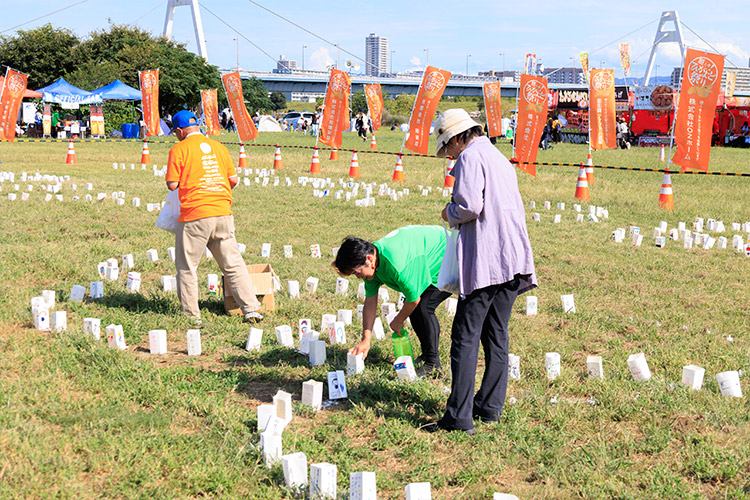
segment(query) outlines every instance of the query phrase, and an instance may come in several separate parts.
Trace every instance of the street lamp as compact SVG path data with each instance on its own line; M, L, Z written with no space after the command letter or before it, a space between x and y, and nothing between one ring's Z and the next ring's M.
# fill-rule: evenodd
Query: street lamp
M502 69L501 78L504 79L505 65L505 54L503 53L499 53L499 54L502 58Z
M469 75L468 64L469 66L469 59L471 56L471 54L467 54L466 61L466 72L465 74L467 78Z
M392 76L393 74L393 55L396 51L395 50L391 50L390 53L391 56L390 61L390 72Z
M426 68L429 64L429 50L430 49L427 48L423 49L423 52L426 52Z
M304 45L302 47L302 69L303 73L305 69L305 49L308 46Z
M237 42L236 43L236 69L239 73L239 40L237 37L233 37L233 41Z

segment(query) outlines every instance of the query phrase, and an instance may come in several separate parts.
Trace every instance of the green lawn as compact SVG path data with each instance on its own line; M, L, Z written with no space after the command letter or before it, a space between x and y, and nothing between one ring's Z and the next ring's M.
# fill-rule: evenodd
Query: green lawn
M661 211L657 204L662 174L596 169L590 203L609 209L608 221L575 223L576 167L539 167L537 179L519 172L519 186L525 202L535 200L538 208L526 212L539 280L539 315L526 317L524 296L517 301L511 321L511 351L521 357L521 380L509 382L509 401L499 425L478 424L476 435L424 433L419 426L442 416L450 377L407 384L396 381L390 340L374 344L364 374L348 379L349 399L316 413L300 405L302 381L325 380L327 370L346 370L346 350L357 342L361 326L356 320L356 279L351 280L348 297L334 295L336 275L330 266L332 251L347 234L376 239L405 224L440 224L444 159L405 157L405 185L412 193L398 202L377 195L374 207L362 208L333 196L315 198L296 178L308 175L311 150L282 148L284 166L279 187L241 184L234 192L237 241L247 244L246 262L261 263L261 243L272 243L270 262L285 286L276 296L276 311L265 318L262 350L250 353L244 350L249 326L223 314L222 302L205 290L206 274L219 272L215 261L202 260L203 356L186 356L185 332L191 326L180 317L176 294L161 291L160 276L175 274L166 249L174 244L172 235L153 227L158 213L146 211L146 204L164 201L164 179L140 168L140 143L76 143L78 165L64 165L67 143L0 143L0 172L14 172L21 192L31 183L30 201L8 201L13 182L0 185L0 498L296 498L285 486L280 464L268 470L259 455L256 410L280 389L293 393L294 418L283 434L283 453L306 452L308 463L329 462L338 465L339 498L348 498L349 472L376 471L379 499L402 499L406 483L430 481L435 499L491 499L495 490L529 498L750 498L750 432L748 399L721 397L715 375L725 370L743 370L742 387L747 394L750 302L750 259L732 249L733 223L750 221L748 178L673 175L675 212ZM304 357L277 344L273 327L311 317L317 329L322 314L355 309L345 346L328 346L328 364L311 368ZM683 220L690 228L696 216L725 221L729 249L684 249L681 242L669 241L664 249L653 246L652 231L664 219L671 229ZM98 279L96 263L132 252L143 281L140 294L126 293L124 271L117 282L106 282L104 299L69 302L70 287ZM28 302L45 288L57 291L58 308L68 312L68 330L60 334L35 331ZM358 148L363 182L403 189L390 181L396 157L373 153L353 134L345 134L344 148ZM661 168L657 148L595 152L595 164ZM84 317L123 325L129 350L120 352L83 334ZM748 150L713 149L711 171L750 172ZM44 202L43 181L20 181L21 173L71 176L62 186L63 201ZM539 161L579 163L586 160L586 147L563 144L539 153ZM625 359L644 351L654 378L647 382L633 382ZM303 282L310 276L321 278L317 294L291 300L285 291L287 279ZM682 367L691 363L706 368L704 389L692 392L680 383ZM336 184L348 174L349 153L332 163L321 151L322 174ZM312 146L311 136L261 133L257 143ZM612 230L637 225L645 235L642 247L611 241ZM148 330L160 328L168 330L168 355L148 353ZM252 168L272 168L273 147L246 147ZM562 377L548 382L543 366L546 351L562 355ZM384 130L377 133L379 151L398 151L404 135ZM448 366L450 319L440 307L442 362ZM605 380L587 378L586 356L603 356ZM150 147L153 164L165 165L170 144L154 143ZM91 194L108 193L102 202L71 201L74 195L84 198L88 181L94 185ZM563 314L559 295L574 293L577 314ZM110 197L113 191L124 191L126 203L118 207ZM321 244L323 259L310 258L311 244ZM147 262L146 250L158 249L160 261ZM295 258L285 259L282 245L293 245ZM504 140L499 149L510 158L510 145ZM126 163L126 170L113 170L112 162ZM236 137L224 134L220 140L236 143ZM236 162L239 147L228 146ZM423 197L419 185L433 188Z

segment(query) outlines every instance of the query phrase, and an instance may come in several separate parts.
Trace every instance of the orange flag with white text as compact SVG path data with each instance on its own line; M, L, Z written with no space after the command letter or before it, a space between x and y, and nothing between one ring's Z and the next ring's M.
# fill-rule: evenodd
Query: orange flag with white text
M12 142L15 140L16 126L16 121L20 105L27 87L27 75L23 73L8 68L6 74L2 89L0 104L0 140Z
M502 136L502 125L501 102L500 98L501 90L500 82L488 82L483 85L484 104L487 123L488 131L490 137L497 137Z
M719 95L724 64L724 56L691 49L687 49L678 104L675 118L674 135L677 148L671 162L682 166L682 172L690 168L707 172L709 160L714 116Z
M345 72L335 69L331 69L326 95L324 110L320 125L319 134L319 139L322 143L334 148L340 148L342 143L342 133L344 128L348 128L349 120L349 98L351 87L351 81L349 75Z
M548 86L546 78L521 74L520 97L517 125L515 137L516 144L515 150L519 168L536 178L536 165L522 162L536 162L537 154L542 133L546 123L548 103Z
M381 125L382 113L384 105L382 94L381 85L378 83L369 85L365 85L365 94L367 102L369 115L372 122L372 131L376 132Z
M409 136L405 143L405 147L419 154L428 154L430 130L437 106L451 76L450 72L428 66L425 71L413 109L409 126Z
M139 80L142 97L142 102L143 118L147 128L146 136L157 136L161 133L159 110L159 69L139 72Z
M217 89L210 89L206 90L201 90L201 100L205 126L206 126L207 134L213 136L220 135L221 129L218 114L218 96Z
M596 150L617 148L617 128L615 108L615 85L614 70L600 69L591 69L589 100L590 117L589 119L591 148Z
M240 141L244 142L252 140L259 134L245 106L241 79L238 71L222 75L222 81L232 112Z

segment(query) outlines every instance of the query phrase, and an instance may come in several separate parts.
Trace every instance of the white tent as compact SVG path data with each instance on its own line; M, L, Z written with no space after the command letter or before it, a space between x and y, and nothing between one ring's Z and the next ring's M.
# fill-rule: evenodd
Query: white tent
M257 128L259 132L282 132L282 127L276 119L269 115L262 115L259 120Z

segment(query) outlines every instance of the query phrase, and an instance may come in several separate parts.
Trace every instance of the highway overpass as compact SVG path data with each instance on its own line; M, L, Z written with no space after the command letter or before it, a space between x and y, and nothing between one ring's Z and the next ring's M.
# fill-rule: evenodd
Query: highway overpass
M327 72L297 71L286 73L259 72L240 70L241 78L248 78L255 77L262 81L269 92L279 92L284 93L289 101L298 100L300 96L324 96L328 77ZM397 95L402 93L416 94L421 82L421 75L404 75L400 74L394 77L373 77L361 75L352 75L352 92L363 91L364 84L380 83L384 93L391 95ZM453 75L449 81L443 96L454 97L463 96L482 97L482 84L498 79L487 77ZM508 79L502 84L501 91L502 97L517 97L518 84ZM586 89L588 86L567 84L560 87ZM551 84L550 88L557 88L556 84ZM219 70L225 73L233 70Z

